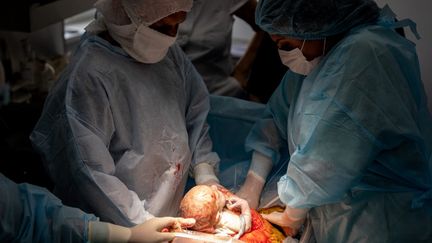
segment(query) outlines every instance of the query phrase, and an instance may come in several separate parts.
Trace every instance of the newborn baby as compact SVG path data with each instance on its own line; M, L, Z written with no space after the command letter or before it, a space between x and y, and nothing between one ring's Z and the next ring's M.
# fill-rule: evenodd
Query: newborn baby
M246 201L236 196L223 187L199 185L192 188L183 198L180 207L180 216L187 218L196 218L196 223L191 229L202 232L234 236L238 238L250 229L251 225L251 213L248 205Z
M180 212L182 217L189 218L196 218L196 223L191 229L196 231L233 236L247 243L279 243L284 241L285 237L282 232L274 227L257 212L249 209L248 203L244 200L239 198L226 189L222 187L199 185L191 189L183 198L180 207Z

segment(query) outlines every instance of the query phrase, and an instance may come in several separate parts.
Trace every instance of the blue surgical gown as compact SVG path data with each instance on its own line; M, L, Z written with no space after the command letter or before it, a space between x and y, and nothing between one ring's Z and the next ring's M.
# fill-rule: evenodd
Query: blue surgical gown
M98 218L91 214L87 214L78 209L64 206L61 201L47 190L43 188L25 183L17 184L13 182L0 173L0 189L1 193L0 200L0 242L65 242L88 242L88 225L89 221L98 221Z
M419 66L414 44L396 33L392 29L378 25L359 26L352 30L326 55L315 69L306 77L289 71L267 105L265 117L255 125L247 140L247 148L261 152L277 162L281 156L281 148L288 147L290 156L287 171L278 184L278 194L284 203L295 208L312 208L309 215L317 242L432 242L432 214L431 210L432 184L432 162L431 158L432 144L432 124L426 104L426 97L420 76Z
M55 184L54 191L65 203L93 213L105 221L127 226L141 223L153 216L176 215L184 190L190 167L205 162L217 168L219 159L216 153L212 152L212 143L208 134L209 128L206 122L209 105L208 93L202 80L178 45L173 45L164 59L156 64L144 64L136 61L126 54L122 49L95 35L86 34L68 66L51 91L46 101L42 115L31 135L32 144L41 154L46 167Z

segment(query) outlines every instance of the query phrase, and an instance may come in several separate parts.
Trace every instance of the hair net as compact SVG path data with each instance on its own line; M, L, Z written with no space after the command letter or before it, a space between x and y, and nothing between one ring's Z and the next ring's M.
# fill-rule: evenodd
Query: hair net
M193 1L191 0L122 0L123 6L126 12L131 19L133 23L138 23L146 25L150 25L167 16L174 13L182 11L188 11L191 9Z
M192 6L192 0L98 0L95 4L96 9L103 14L105 20L115 24L126 24L130 22L130 20L134 23L148 26L171 14L182 11L189 11Z
M347 31L355 26L375 21L379 15L379 9L374 0L261 0L258 4L256 12L256 23L264 30L269 33L289 37L300 39L321 39Z
M120 25L124 25L130 23L131 21L130 19L124 10L124 9L122 5L122 0L98 0L94 5L98 12L102 14L105 21L107 21L114 24Z

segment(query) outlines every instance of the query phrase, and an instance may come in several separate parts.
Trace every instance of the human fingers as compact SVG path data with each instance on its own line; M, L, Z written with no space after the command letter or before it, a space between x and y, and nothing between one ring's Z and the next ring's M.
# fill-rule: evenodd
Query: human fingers
M243 199L247 201L250 208L256 209L258 207L259 201L259 196L251 192L250 193L245 191L246 190L240 190L240 191L236 193L236 196Z
M187 228L189 228L195 225L196 221L194 218L182 218L178 217L180 218L176 218L179 223L180 223L182 227Z
M282 220L282 214L284 213L278 212L273 212L269 214L261 214L262 217L268 221L272 223L283 227L286 226Z

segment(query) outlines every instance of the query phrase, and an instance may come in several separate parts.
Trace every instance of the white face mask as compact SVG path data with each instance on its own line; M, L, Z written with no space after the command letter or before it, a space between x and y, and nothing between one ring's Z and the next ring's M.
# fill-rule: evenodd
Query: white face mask
M299 74L304 75L308 75L319 62L320 61L322 56L317 57L312 60L313 61L308 61L301 51L303 48L305 41L304 41L302 45L301 49L297 48L293 49L294 50L287 51L279 49L278 50L280 58L283 64L288 67L292 71ZM324 45L323 54L325 50L325 40L324 42Z
M135 32L135 25L133 24L121 26L109 23L106 23L109 31L114 40L116 40L129 55L139 62L151 64L161 61L166 55L170 46L174 44L176 37L172 37L159 32L144 25L139 25L138 29Z

